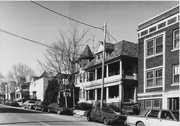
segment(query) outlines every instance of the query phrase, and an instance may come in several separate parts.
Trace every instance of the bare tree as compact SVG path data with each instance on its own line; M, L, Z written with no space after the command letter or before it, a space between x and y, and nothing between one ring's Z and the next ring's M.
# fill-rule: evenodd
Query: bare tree
M0 83L4 78L4 77L0 72Z
M10 81L15 81L16 83L16 85L14 85L20 89L21 96L24 96L23 95L22 85L28 80L25 80L29 77L33 77L31 76L35 75L35 73L33 69L32 69L28 66L24 64L20 64L22 63L14 65L13 65L11 70L9 71L7 77L9 82ZM22 97L21 98L22 101Z
M45 62L43 63L39 61L38 61L42 68L48 72L53 74L56 75L63 73L71 76L71 80L69 80L69 83L72 84L73 88L73 106L75 106L74 82L74 78L72 75L75 71L75 63L80 53L81 48L89 41L91 37L87 37L88 33L89 30L82 30L81 33L78 31L78 27L76 26L75 26L66 34L65 34L61 32L59 33L60 37L60 38L57 39L57 42L53 43L46 51L46 53L44 53L45 58ZM65 101L67 100L65 96Z

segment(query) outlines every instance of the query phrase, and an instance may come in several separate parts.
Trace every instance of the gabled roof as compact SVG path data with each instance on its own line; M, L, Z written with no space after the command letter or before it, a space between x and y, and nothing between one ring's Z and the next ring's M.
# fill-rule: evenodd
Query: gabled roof
M106 46L105 49L108 50L113 50L113 44L111 43L106 42L105 45ZM101 41L100 42L103 46L103 42Z
M96 54L97 54L101 52L102 52L104 47L103 46L103 42L101 41L100 40L96 48L95 53ZM105 47L106 45L105 50L108 51L113 51L113 44L106 42Z
M78 60L85 59L92 59L94 57L93 54L88 45L87 45L79 57Z
M134 58L138 58L138 44L131 42L123 40L115 44L112 44L113 50L109 57L106 58L105 61L108 61L121 56L125 56ZM96 61L96 59L93 59L90 63L85 66L84 69L87 69L99 64L103 61L100 61L102 60Z
M49 76L47 72L45 70L40 77L40 78L44 77L49 78Z

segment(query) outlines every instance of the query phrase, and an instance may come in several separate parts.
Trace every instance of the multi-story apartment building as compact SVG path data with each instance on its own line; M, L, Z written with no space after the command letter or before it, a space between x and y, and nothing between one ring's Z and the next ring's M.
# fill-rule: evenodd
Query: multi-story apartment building
M105 50L104 83L104 90L103 94L104 102L109 103L116 102L114 103L131 102L136 102L137 79L138 53L138 45L134 43L123 40L115 44L107 43L106 42ZM94 56L92 53L89 47L87 46L80 57L79 58L77 62L77 67L79 71L80 72L76 75L76 79L75 86L79 88L79 102L87 102L91 103L95 101L97 101L101 99L101 95L102 73L102 61L103 43L99 42L94 54Z
M138 65L138 99L141 104L141 109L148 109L150 108L179 110L179 99L180 95L179 90L179 75L180 71L179 62L179 6L177 6L142 23L138 27L138 42L139 46Z

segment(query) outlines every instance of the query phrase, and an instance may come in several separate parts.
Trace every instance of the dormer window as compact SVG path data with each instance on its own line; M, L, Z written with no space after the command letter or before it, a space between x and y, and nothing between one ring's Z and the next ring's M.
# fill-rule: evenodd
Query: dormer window
M102 53L98 53L97 55L96 53L96 58L97 60L101 60L102 58Z

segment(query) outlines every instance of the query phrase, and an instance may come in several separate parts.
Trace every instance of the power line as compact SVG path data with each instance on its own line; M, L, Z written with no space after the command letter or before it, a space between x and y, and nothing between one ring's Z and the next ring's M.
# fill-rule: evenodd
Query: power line
M30 42L36 44L47 47L48 48L55 52L56 52L60 53L51 46L37 41L24 37L13 33L6 30L0 28L0 32L1 31L10 35L14 36L18 38L21 38L22 39ZM76 54L81 56L85 56L86 55L76 53ZM63 52L65 51L59 48L58 49ZM71 53L73 53L72 51Z
M102 28L100 27L94 26L83 22L69 17L65 15L51 9L47 7L45 7L45 6L33 1L30 1L33 3L43 8L56 14L71 20L84 25L94 28L101 30L104 30L103 26ZM119 42L108 32L107 33L115 42Z
M46 47L52 47L50 45L44 44L34 40L20 36L10 32L6 30L0 28L0 32L1 31L5 33L9 34L16 37L26 40L32 43L38 44Z
M87 26L101 30L103 30L103 28L102 28L88 24L83 22L69 17L65 15L51 9L47 7L45 7L45 6L33 1L30 1L33 3L41 7L54 13L61 16L76 22Z
M108 32L107 33L115 42L119 42Z

